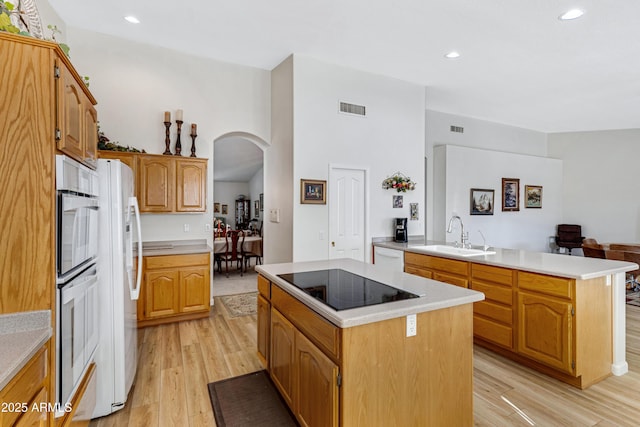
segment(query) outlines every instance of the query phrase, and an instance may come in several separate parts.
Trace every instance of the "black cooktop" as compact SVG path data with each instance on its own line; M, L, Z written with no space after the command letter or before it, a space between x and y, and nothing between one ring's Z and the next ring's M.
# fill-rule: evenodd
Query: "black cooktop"
M316 271L282 274L278 276L334 309L339 311L354 308L419 297L419 296L355 274L341 269L329 269Z

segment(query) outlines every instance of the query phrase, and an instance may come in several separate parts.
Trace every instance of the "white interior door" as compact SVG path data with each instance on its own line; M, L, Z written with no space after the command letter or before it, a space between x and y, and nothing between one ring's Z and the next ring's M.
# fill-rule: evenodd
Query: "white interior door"
M365 171L361 169L331 168L330 173L329 200L330 222L329 226L330 238L329 258L339 258L351 258L365 262L365 188Z

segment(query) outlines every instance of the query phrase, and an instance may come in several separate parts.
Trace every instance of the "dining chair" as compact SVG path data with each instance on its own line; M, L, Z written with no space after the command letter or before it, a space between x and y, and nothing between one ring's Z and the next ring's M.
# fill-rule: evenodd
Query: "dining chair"
M243 256L242 249L239 250L239 247L242 248L244 244L244 232L241 230L228 230L225 236L225 248L223 253L218 254L218 258L220 262L224 261L225 267L226 277L229 277L229 262L233 264L234 260L240 268L241 276L243 275Z
M582 243L583 254L585 257L598 258L602 258L602 259L606 258L605 250L606 248L602 245L598 243L595 239L591 238L585 238Z
M262 259L263 241L261 237L258 243L259 248L258 251L244 251L244 245L242 246L243 250L243 257L245 261L245 272L247 268L247 267L251 265L250 263L250 259L252 258L256 258L256 265L261 264L262 264Z
M575 248L580 248L582 244L584 238L581 234L581 226L574 224L558 224L557 227L557 233L555 237L555 241L557 246L568 250L568 254L571 255L571 250Z

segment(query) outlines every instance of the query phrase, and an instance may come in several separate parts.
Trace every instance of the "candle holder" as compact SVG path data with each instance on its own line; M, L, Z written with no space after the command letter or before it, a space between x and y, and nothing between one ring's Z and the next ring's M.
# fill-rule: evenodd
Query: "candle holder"
M165 150L163 154L166 155L172 155L171 151L170 150L170 130L171 122L166 122L165 120L164 124L166 129L165 144Z
M183 121L181 120L176 120L177 126L177 137L175 149L175 155L177 156L181 156L181 128Z
M190 135L192 140L191 153L190 157L196 157L196 153L195 140L197 136L197 134L195 133L191 133Z

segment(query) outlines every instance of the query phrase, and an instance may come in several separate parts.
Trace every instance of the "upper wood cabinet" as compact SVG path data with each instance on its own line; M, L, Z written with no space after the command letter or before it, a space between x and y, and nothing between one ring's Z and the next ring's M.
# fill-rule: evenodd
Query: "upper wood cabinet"
M93 168L96 167L97 133L97 114L94 106L97 102L87 93L85 85L74 70L70 68L61 60L57 60L55 66L57 103L56 132L57 148L65 154Z
M117 159L131 167L136 178L136 194L138 198L141 212L148 213L161 213L206 212L207 159L174 156L112 151L99 151L99 158Z
M181 212L204 212L206 209L206 194L207 166L206 161L194 160L190 158L184 159L177 158L176 166L177 202L176 211Z
M167 213L175 211L175 167L176 163L173 157L166 156L144 155L139 156L138 172L139 202L141 212L154 212Z

